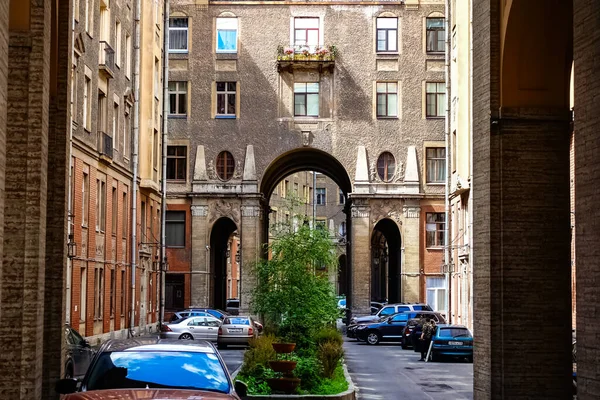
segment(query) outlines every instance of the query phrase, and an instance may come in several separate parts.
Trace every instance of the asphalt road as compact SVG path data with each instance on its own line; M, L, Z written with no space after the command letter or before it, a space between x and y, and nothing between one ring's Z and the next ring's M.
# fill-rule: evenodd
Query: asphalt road
M403 351L398 343L385 343L374 346L345 337L344 347L345 357L349 372L355 385L358 389L358 399L373 400L392 400L407 399L446 400L473 399L473 364L462 360L450 359L439 362L419 362L420 354L410 349Z
M230 374L234 374L241 366L243 361L243 357L246 347L244 346L228 346L228 349L222 349L218 350L222 357L225 363Z

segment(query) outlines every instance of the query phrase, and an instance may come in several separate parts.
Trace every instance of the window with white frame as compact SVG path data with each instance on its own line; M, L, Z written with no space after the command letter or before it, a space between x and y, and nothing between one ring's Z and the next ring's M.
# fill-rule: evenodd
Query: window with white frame
M294 46L297 51L300 51L307 46L313 52L319 44L319 37L320 35L319 30L320 22L318 17L296 17L294 20Z
M377 28L377 52L397 52L398 50L397 40L398 36L398 18L392 17L381 17L376 20Z
M116 21L115 24L115 36L116 34L115 41L115 64L118 66L122 65L121 64L121 55L122 49L121 42L122 30L120 21Z
M103 311L104 287L104 268L95 268L94 285L94 319L101 319L103 316Z
M316 204L319 205L325 205L326 203L326 188L316 188Z
M294 116L302 116L319 117L319 83L294 83Z
M434 310L443 313L447 312L446 299L446 283L445 277L426 277L426 296L427 304Z
M219 17L216 21L216 51L219 53L236 53L237 51L238 18L232 17Z
M188 17L175 17L169 19L169 52L174 53L188 53Z
M397 82L376 82L377 100L377 118L398 118L398 86Z
M170 81L169 84L169 116L187 116L187 82L183 81Z
M235 118L236 114L236 82L216 82L217 103L217 107L216 111L217 117L228 117Z
M86 73L85 78L85 82L83 96L83 123L84 127L87 131L91 131L91 94L92 86L91 79Z
M426 82L426 116L429 118L444 117L445 113L446 104L445 103L446 96L445 89L445 83L441 82Z
M344 193L340 188L339 190L339 204L341 205L345 204L345 200L346 200Z

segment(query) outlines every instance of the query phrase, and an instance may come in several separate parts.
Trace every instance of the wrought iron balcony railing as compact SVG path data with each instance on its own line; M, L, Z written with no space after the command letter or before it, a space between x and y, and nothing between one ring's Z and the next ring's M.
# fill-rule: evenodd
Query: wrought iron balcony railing
M102 131L98 131L98 150L101 156L104 156L112 160L113 156L113 138L104 132Z
M99 41L99 66L101 70L106 72L109 77L114 77L115 64L114 57L115 52L111 46L105 41Z

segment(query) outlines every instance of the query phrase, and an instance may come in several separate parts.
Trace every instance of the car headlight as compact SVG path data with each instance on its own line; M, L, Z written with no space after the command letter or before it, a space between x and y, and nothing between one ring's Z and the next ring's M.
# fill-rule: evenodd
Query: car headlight
M367 326L365 325L360 325L362 326L359 326L355 329L359 330L362 330L367 328Z

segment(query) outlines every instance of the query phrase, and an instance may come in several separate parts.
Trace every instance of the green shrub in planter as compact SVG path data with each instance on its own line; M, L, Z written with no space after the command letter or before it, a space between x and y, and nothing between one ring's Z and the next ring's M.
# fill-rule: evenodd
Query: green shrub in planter
M269 360L276 360L276 354L271 344L275 341L275 336L268 334L265 335L262 335L250 341L250 348L245 352L243 365L240 372L244 375L260 375L265 368L269 368Z
M317 346L323 343L328 342L334 342L342 346L343 344L343 338L341 332L334 327L325 327L318 331L315 335L315 342Z
M332 378L335 371L340 361L344 354L344 352L341 344L334 341L324 341L318 346L317 356L320 362L324 377L328 378Z
M299 358L297 365L294 371L294 374L296 377L301 379L300 385L300 389L311 393L313 389L321 384L321 380L320 367L319 362L317 358L313 356L314 357Z

